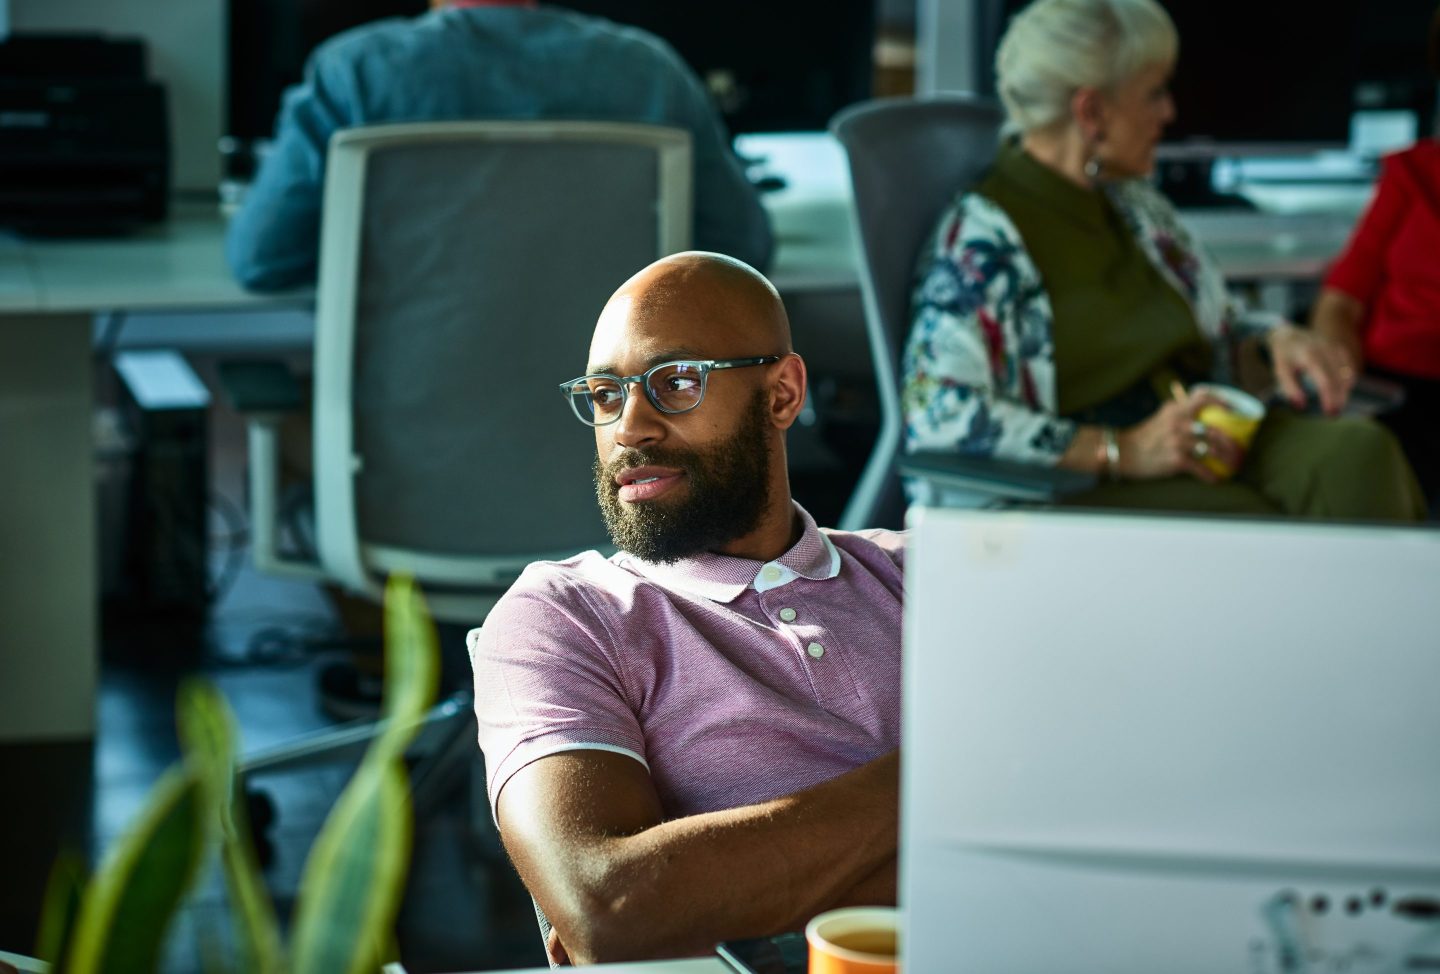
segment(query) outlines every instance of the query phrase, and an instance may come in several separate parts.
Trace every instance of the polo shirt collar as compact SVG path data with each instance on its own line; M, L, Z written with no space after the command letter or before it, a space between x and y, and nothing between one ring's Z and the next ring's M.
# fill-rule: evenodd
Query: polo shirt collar
M636 572L666 587L685 591L716 602L730 603L751 587L759 593L781 587L799 578L815 581L833 578L839 573L840 555L832 542L818 528L813 518L799 504L791 501L802 522L802 534L797 543L777 559L767 562L712 553L706 553L669 564L649 562L627 553L626 556Z

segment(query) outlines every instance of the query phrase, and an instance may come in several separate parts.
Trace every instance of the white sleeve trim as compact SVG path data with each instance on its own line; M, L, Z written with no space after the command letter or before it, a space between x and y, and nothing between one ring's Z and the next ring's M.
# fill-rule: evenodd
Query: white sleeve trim
M590 742L567 742L553 745L527 758L526 764L530 764L543 758L568 751L583 750L600 750L625 755L630 757L642 764L648 773L650 769L647 761L638 753L630 749L614 745Z
M649 774L650 769L647 761L638 753L630 749L614 745L592 742L567 742L553 745L526 759L524 763L509 773L503 781L493 791L487 789L492 820L498 828L497 802L500 791L510 778L522 768L544 758L569 751L584 750L600 750L628 756L639 762Z

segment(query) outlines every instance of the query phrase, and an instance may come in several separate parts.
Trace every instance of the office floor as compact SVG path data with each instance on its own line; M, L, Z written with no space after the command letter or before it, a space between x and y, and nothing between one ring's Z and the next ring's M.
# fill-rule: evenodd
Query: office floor
M319 709L315 681L319 668L345 652L304 648L345 634L331 598L317 585L262 576L248 566L248 550L232 554L222 540L232 529L216 518L212 531L211 578L228 581L202 622L190 624L107 615L104 629L92 816L92 847L100 855L125 828L156 779L178 755L173 716L176 689L184 677L199 673L217 684L235 712L246 754L334 725ZM463 782L417 824L412 865L397 932L401 959L410 972L461 971L544 965L544 957L530 899L497 847L471 838L470 795ZM267 833L273 851L264 875L282 919L291 911L308 849L353 768L353 763L259 775L251 783L269 795L277 816ZM203 882L177 920L164 965L167 974L201 971L203 955L228 942L223 888L215 876ZM243 509L244 433L241 422L217 396L209 421L211 487L227 506ZM192 357L192 364L213 388L213 360ZM99 399L108 395L102 378Z

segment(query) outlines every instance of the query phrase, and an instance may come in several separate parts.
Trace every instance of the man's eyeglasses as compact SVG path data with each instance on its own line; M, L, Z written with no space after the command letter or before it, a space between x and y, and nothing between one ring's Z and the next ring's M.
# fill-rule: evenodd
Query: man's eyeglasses
M659 411L669 414L684 413L697 407L703 399L710 371L769 364L780 360L780 355L717 360L684 360L661 363L638 375L623 377L606 374L587 375L559 384L579 421L591 426L604 426L615 422L620 418L632 384L639 382L648 401Z

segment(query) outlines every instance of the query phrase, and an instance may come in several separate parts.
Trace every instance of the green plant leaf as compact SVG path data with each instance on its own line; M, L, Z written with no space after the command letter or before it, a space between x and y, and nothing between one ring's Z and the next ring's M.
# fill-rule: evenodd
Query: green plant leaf
M206 814L204 790L193 773L183 768L172 768L155 786L137 824L114 845L84 896L72 946L68 974L134 973L157 970L166 931L175 911L194 880L205 851L203 818Z
M302 879L291 945L292 974L340 974L373 969L390 939L409 861L413 817L402 757L433 701L438 677L438 647L433 626L413 578L397 575L388 580L385 601L386 661L384 684L385 720L383 730L370 746L357 771L336 804L310 854Z
M233 831L230 812L234 775L234 758L236 734L232 715L225 699L214 686L205 681L190 679L180 685L177 702L177 728L186 764L196 774L198 782L207 792L207 804L218 813L204 825L225 832Z
M68 959L67 948L77 921L86 880L85 860L77 852L62 852L53 864L47 883L42 904L41 922L36 945L36 956L49 962L54 970L64 970Z
M222 860L241 970L258 974L279 974L285 970L284 950L275 914L250 837L250 831L243 795L237 795L232 814L235 830L222 844Z
M238 736L232 711L221 693L208 683L191 680L181 686L178 722L187 762L209 793L208 806L215 808L213 840L218 841L230 905L238 968L256 974L279 974L283 969L283 949L274 910L265 887L253 849L235 765Z
M386 947L398 911L409 859L413 824L407 777L399 760L380 765L366 760L337 802L307 860L291 941L292 974L358 974L375 970Z
M388 579L385 595L385 668L383 692L385 714L391 725L370 750L378 761L402 754L418 729L418 723L433 705L438 681L438 643L434 628L422 596L412 577L396 573Z

